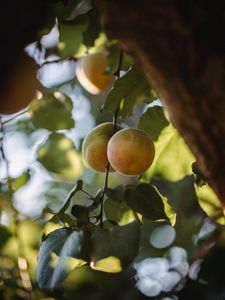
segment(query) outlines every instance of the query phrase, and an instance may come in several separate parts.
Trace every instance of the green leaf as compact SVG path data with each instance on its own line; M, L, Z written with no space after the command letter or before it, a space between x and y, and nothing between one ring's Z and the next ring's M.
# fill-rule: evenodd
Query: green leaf
M49 3L49 5L54 13L58 20L63 20L69 17L71 13L72 13L76 6L79 2L78 0L69 0L66 5L64 5L62 0L58 1L54 1L54 3Z
M113 221L120 225L124 225L132 222L136 220L136 218L133 211L129 208L125 202L116 202L109 199L106 199L105 203L104 204L104 210L106 217L109 221Z
M109 261L105 260L106 265L104 265L102 259L109 258L115 258L119 259L121 267L120 269L118 265L117 271L120 271L125 268L133 261L137 254L139 246L140 230L139 226L137 222L133 222L129 224L122 226L118 226L110 228L97 228L94 232L91 237L92 244L91 259L91 267L95 268L98 261L101 260L101 270L98 266L98 270L107 271L107 266L108 262ZM110 264L108 273L112 267Z
M106 194L112 201L117 202L124 202L125 200L124 196L126 188L125 186L119 185L121 186L117 186L115 189L107 188L106 190Z
M96 39L99 37L101 29L101 25L99 21L100 20L98 12L96 8L94 8L87 12L88 21L88 25L85 32L83 34L83 41L84 45L88 47L88 48L93 46Z
M80 156L77 152L71 140L61 133L52 133L44 143L39 147L37 152L38 160L45 168L51 172L64 177L68 179L74 179L80 176L83 170L83 166L82 161Z
M0 242L0 249L5 246L6 242L8 241L11 236L11 234L9 230L5 227L1 225L0 226L0 237L1 235Z
M138 127L139 128L145 131L151 136L154 141L156 141L160 135L161 131L167 126L169 125L169 123L164 114L163 109L162 107L158 106L155 106L148 108L148 110L144 113L140 119Z
M74 127L74 121L72 117L72 112L73 104L71 99L67 96L61 93L57 93L57 97L52 95L46 95L39 99L34 100L31 104L29 110L31 114L31 118L32 122L36 128L44 128L50 131L55 131L63 129L70 129Z
M85 263L82 259L82 253L83 231L73 231L69 229L63 228L55 231L49 234L46 239L42 242L39 253L38 258L36 274L37 282L41 288L54 288L58 284L64 280L70 270L80 266ZM71 257L76 259L71 262Z
M107 71L106 69L105 74L109 74L114 75L115 72L117 71L119 62L120 54L121 51L119 46L118 42L112 42L110 46L107 47L107 53L108 51L107 60Z
M64 213L64 214L59 216L58 214L54 215L53 216L50 220L49 219L45 225L44 223L42 238L42 240L45 240L48 235L56 230L61 229L67 227L73 226L74 224L74 222L68 214ZM47 213L54 214L52 211L47 208L44 211Z
M56 20L55 18L55 14L49 6L47 3L44 8L45 11L43 11L42 17L40 21L40 24L38 28L37 35L37 39L39 39L44 35L48 34L52 29L55 25Z
M122 271L122 268L120 260L116 257L112 256L109 256L109 257L98 260L96 263L91 265L91 267L95 270L96 270L108 273L117 273Z
M123 57L122 61L121 70L126 71L126 72L130 69L133 64L133 58L125 52L123 52Z
M19 177L15 178L13 178L12 183L12 187L14 192L16 191L23 186L27 184L27 183L30 179L31 175L30 177L30 170L25 171L27 172L22 173Z
M154 100L156 96L155 92L151 89L149 85L141 73L133 66L125 75L115 81L114 87L108 95L106 101L104 105L104 109L113 113L117 111L118 107L120 107L119 115L124 118L128 117L132 115L133 109L136 105L144 102L149 103Z
M162 130L160 135L158 139L155 143L155 158L152 165L142 177L143 180L147 182L154 176L158 176L164 179L171 181L177 181L183 178L188 175L192 174L192 164L195 159L188 147L176 129L170 124Z
M71 210L71 214L76 218L83 224L88 224L89 222L89 214L90 212L89 207L78 205L74 204L76 205L73 205Z
M195 182L198 186L202 186L206 184L207 183L205 178L198 166L197 163L198 162L194 162L192 165L192 169L195 180Z
M82 180L78 180L76 183L76 184L73 188L68 195L64 205L60 210L59 213L63 213L67 210L69 206L73 196L78 192L82 190L83 185L83 181Z
M116 224L123 225L133 222L136 218L134 213L127 205L125 201L125 195L126 187L121 185L122 186L118 186L114 189L108 188L106 190L106 195L107 195L109 199L106 199L105 203L104 204L104 211L107 219L116 223Z
M88 24L88 19L87 15L80 15L73 20L71 21L66 21L59 23L59 42L58 46L60 57L63 59L70 57L76 56L77 52L78 53L82 46L83 40L83 33L87 30Z
M172 226L175 226L176 222L176 214L171 206L168 202L167 198L163 196L160 193L164 206L164 210L166 215L170 222Z
M164 207L164 203L161 196L158 192L153 186L149 184L144 183L137 186L136 189L130 188L127 189L125 194L125 198L127 203L129 207L138 213L142 214L143 216L144 217L153 221L164 220L168 220L168 218L165 212Z
M78 180L76 184L73 188L68 194L64 204L62 208L47 222L50 223L61 223L64 227L65 223L70 223L70 221L71 221L69 217L66 213L66 211L69 207L72 199L75 194L81 190L82 190L83 182L82 180ZM45 227L47 227L46 225Z
M195 190L198 200L199 204L208 216L217 222L224 225L225 223L225 217L224 210L218 198L215 193L212 189L208 184L202 185L204 186L199 186L195 183Z

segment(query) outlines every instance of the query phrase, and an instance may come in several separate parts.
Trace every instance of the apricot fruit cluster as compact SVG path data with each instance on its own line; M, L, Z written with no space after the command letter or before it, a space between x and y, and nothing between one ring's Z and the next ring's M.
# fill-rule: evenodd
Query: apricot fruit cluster
M110 164L110 172L115 171L122 174L132 176L138 175L146 171L151 165L154 159L155 153L155 149L154 144L150 136L145 131L134 128L125 128L123 129L117 125L116 131L112 123L104 123L94 128L85 138L82 147L82 154L84 161L88 167L98 172L105 172L109 162Z
M78 60L76 68L76 74L77 78L80 83L89 93L94 94L98 94L110 88L115 78L113 75L106 74L105 72L107 68L107 53L105 50L100 52L92 54L89 54Z

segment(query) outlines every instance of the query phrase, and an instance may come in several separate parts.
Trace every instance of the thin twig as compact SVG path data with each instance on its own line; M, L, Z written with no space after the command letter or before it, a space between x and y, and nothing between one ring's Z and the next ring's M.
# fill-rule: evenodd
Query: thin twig
M28 113L29 109L27 107L26 109L21 111L18 113L14 115L10 118L5 120L6 121L1 121L1 124L4 125L12 121L18 117L26 113Z
M46 61L41 64L40 63L40 68L44 67L43 66L55 63L59 63L67 61L77 61L77 58L73 57L69 57L69 58L63 60L63 59L48 60Z
M81 188L81 192L82 192L87 195L89 199L93 200L94 199L93 196L86 191L82 189Z
M72 189L67 196L66 201L65 199L65 204L63 206L59 211L58 214L63 213L67 210L70 205L70 203L74 195L78 192L77 185L75 185Z
M124 51L120 50L120 54L119 58L118 67L115 73L114 74L117 78L118 80L120 77L120 70L122 65L123 57L123 52ZM114 134L116 131L117 121L119 113L120 107L120 102L114 114L113 118Z
M105 178L104 183L103 190L101 198L100 207L100 212L99 216L100 220L100 226L103 227L103 208L104 198L108 184L109 172L110 167L110 163L108 161L106 168Z

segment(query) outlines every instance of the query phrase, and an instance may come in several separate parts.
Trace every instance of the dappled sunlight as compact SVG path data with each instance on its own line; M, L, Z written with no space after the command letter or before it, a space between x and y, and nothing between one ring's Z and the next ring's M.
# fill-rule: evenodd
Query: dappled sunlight
M45 168L51 172L56 174L56 175L64 177L68 179L73 179L81 176L83 170L83 166L81 156L76 150L71 140L67 138L62 134L56 133L52 133L49 137L47 141L38 148L38 160L43 164Z
M122 271L122 268L120 260L116 257L112 256L109 256L109 257L101 259L96 262L91 262L90 264L91 268L96 270L105 272L110 273L117 273Z

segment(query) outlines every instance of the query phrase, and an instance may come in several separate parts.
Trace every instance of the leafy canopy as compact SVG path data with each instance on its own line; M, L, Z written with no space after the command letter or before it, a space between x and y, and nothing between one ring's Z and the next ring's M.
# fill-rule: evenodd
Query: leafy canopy
M224 211L214 193L199 175L194 184L192 165L195 159L176 129L172 125L166 115L163 107L158 101L156 106L157 95L139 68L128 54L123 51L117 41L108 39L102 27L97 9L92 1L48 1L48 8L51 13L46 21L46 29L40 28L40 34L50 32L54 25L58 28L59 39L52 49L42 49L45 53L45 63L49 63L48 55L56 55L58 61L76 61L86 55L105 49L108 53L105 75L115 75L115 82L109 91L98 96L93 96L81 89L74 72L72 80L49 88L39 85L39 96L32 100L23 117L12 117L1 123L1 164L6 166L6 174L1 176L1 214L9 215L9 224L16 224L24 230L22 218L28 218L30 229L39 234L33 235L34 241L25 242L24 251L18 255L15 244L20 245L22 239L19 233L15 233L10 226L1 227L0 249L11 263L10 275L13 271L15 258L25 257L30 252L30 264L33 272L32 283L36 280L40 288L54 289L67 280L75 272L82 272L86 268L94 274L105 273L126 273L143 254L148 255L156 250L148 250L152 227L162 224L176 227L176 221L182 223L179 219L179 203L186 194L182 192L189 178L188 186L207 215L220 224L224 224ZM152 166L138 178L122 177L118 175L97 174L85 168L81 156L81 142L87 133L84 129L89 121L93 119L97 122L107 122L109 118L126 126L132 124L148 133L153 139L156 151L156 155ZM13 197L18 195L32 183L36 170L31 169L33 165L47 177L40 197L44 204L38 215L36 223L13 203ZM8 137L13 132L24 136L35 155L30 167L25 167L19 176L11 176L9 166L12 162L4 152ZM11 292L11 286L8 282L8 274L3 273L3 283ZM202 216L199 212L198 221L191 225L197 233ZM148 226L148 246L142 241ZM22 236L33 236L31 232ZM37 251L37 243L41 245ZM36 190L31 197L35 197ZM176 189L170 188L176 185Z

